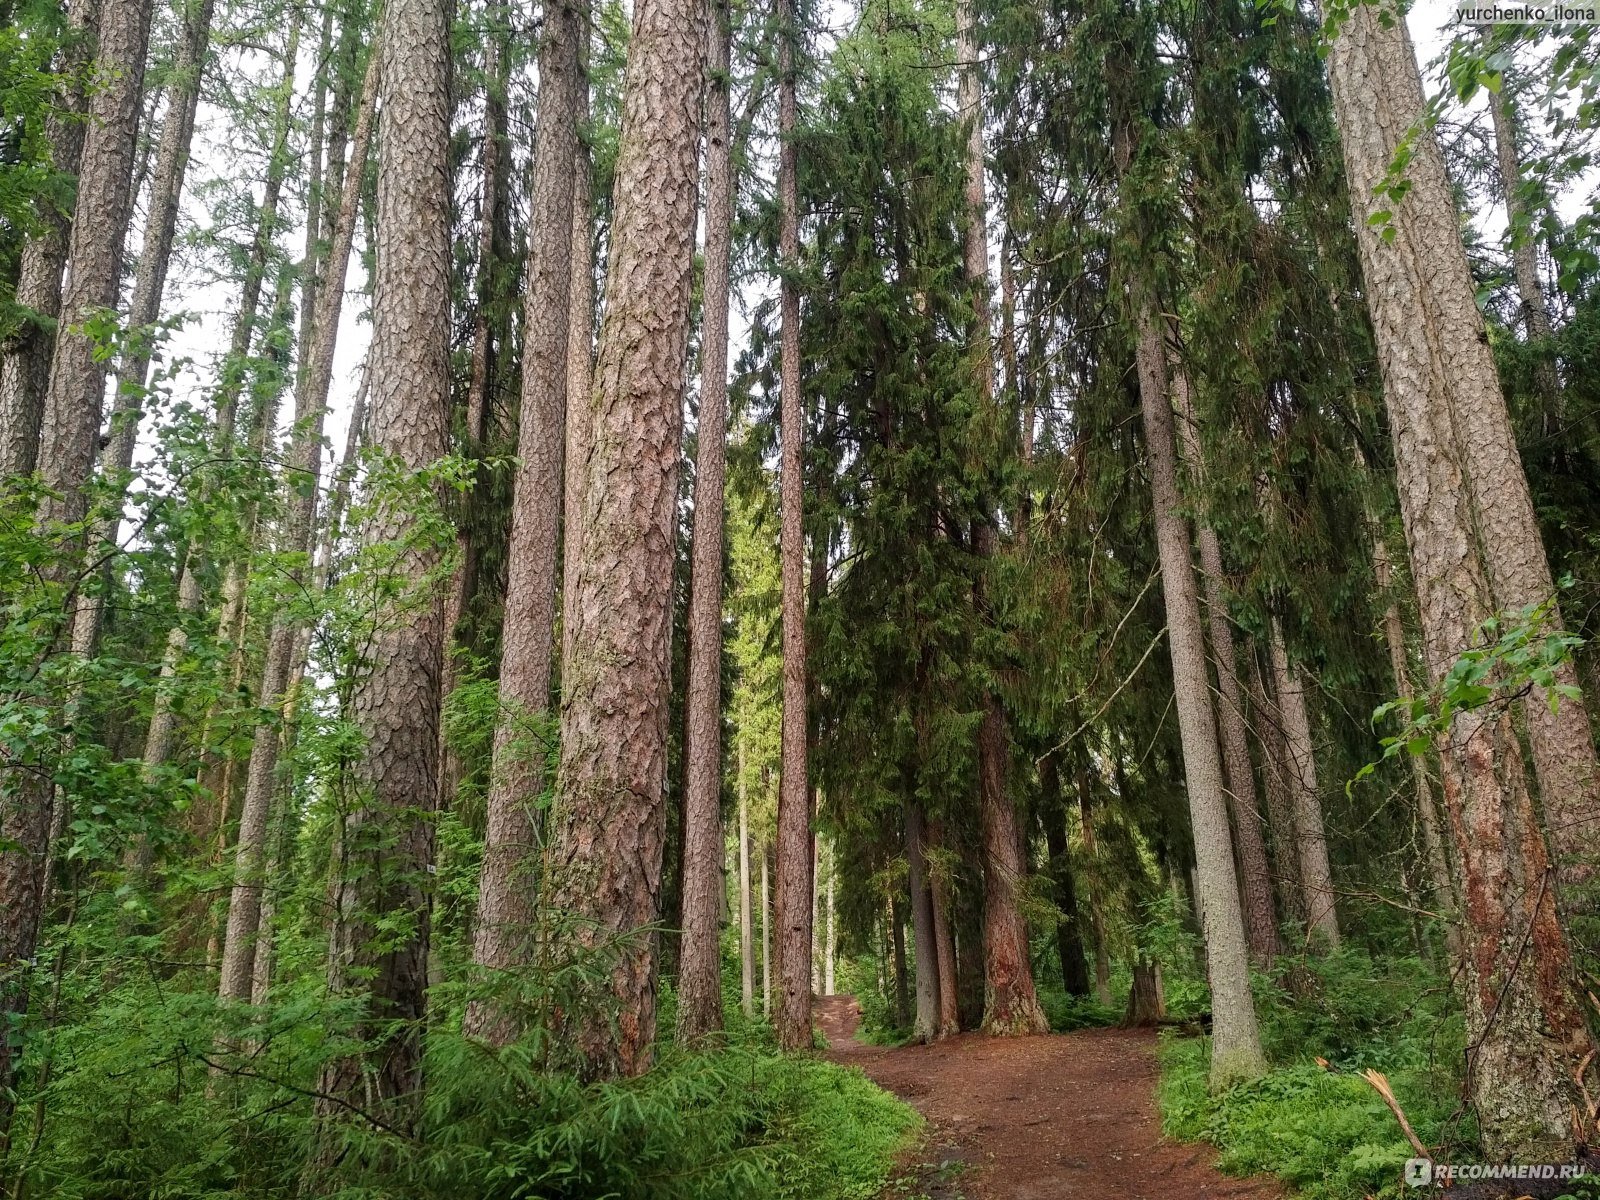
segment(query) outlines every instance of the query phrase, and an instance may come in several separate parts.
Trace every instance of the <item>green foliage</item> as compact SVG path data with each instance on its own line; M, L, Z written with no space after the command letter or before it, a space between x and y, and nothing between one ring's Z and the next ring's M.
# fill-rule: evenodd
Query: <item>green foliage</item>
M1384 1073L1419 1137L1448 1161L1453 1150L1468 1156L1472 1130L1459 1120L1458 1081L1453 1072L1464 1047L1462 1023L1450 1004L1449 984L1422 961L1400 957L1380 960L1348 947L1327 958L1280 961L1297 993L1258 976L1256 991L1264 1043L1275 1066L1267 1075L1216 1094L1209 1091L1207 1050L1203 1040L1169 1031L1161 1043L1162 1080L1160 1094L1164 1133L1186 1141L1209 1141L1221 1151L1219 1165L1231 1174L1273 1173L1311 1200L1352 1200L1371 1195L1402 1196L1401 1165L1415 1153L1380 1095L1356 1073L1369 1068Z

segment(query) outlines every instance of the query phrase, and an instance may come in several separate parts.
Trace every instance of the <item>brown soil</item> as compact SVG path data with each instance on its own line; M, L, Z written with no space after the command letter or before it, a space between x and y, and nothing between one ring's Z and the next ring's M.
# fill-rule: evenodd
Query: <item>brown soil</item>
M871 1079L916 1107L929 1123L928 1137L906 1164L906 1177L891 1186L888 1196L927 1196L935 1200L1181 1200L1240 1197L1252 1200L1281 1200L1285 1189L1270 1180L1229 1178L1215 1170L1210 1149L1162 1140L1154 1095L1158 1074L1152 1032L1095 1029L1068 1034L999 1039L968 1033L928 1046L872 1047L855 1039L860 1012L851 996L831 996L817 1000L817 1018L835 1061L860 1067Z

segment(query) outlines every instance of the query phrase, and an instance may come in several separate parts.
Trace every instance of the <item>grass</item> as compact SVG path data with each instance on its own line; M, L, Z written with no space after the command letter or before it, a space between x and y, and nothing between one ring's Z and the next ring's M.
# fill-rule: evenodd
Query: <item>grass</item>
M1201 1039L1168 1032L1162 1038L1160 1103L1165 1134L1180 1140L1209 1142L1220 1150L1219 1167L1230 1174L1270 1173L1312 1200L1347 1200L1404 1194L1402 1166L1414 1153L1384 1101L1357 1073L1365 1067L1383 1071L1420 1138L1428 1145L1454 1148L1464 1162L1473 1134L1457 1103L1459 1084L1451 1069L1460 1059L1461 1026L1441 980L1427 965L1410 958L1379 965L1359 950L1347 950L1330 958L1305 962L1306 995L1292 996L1267 979L1257 979L1257 1007L1272 1068L1265 1076L1214 1094L1207 1089L1208 1045Z

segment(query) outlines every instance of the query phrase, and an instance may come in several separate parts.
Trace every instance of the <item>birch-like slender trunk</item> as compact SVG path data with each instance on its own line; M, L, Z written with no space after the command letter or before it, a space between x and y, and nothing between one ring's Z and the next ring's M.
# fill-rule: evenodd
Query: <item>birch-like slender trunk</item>
M907 801L905 808L905 836L914 959L915 1007L914 1037L925 1044L942 1037L940 963L936 941L934 900L929 884L925 850L926 829L921 808L913 801Z

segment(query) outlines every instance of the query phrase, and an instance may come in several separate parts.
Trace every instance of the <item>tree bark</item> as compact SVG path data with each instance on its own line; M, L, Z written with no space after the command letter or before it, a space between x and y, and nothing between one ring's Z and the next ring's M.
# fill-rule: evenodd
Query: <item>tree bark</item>
M355 184L342 192L329 264L328 285L320 290L311 357L303 389L297 393L288 474L293 483L284 515L282 547L294 557L288 570L290 587L299 588L306 580L316 520L317 489L321 468L321 444L347 269L377 99L382 64L375 57L369 64L354 138L349 179ZM251 946L259 924L261 866L276 779L280 742L278 721L260 723L254 731L235 851L235 863L219 981L220 999L245 1002L249 996L254 954ZM292 607L274 612L256 701L281 715L288 693L294 649L299 635L299 621Z
M1380 203L1373 194L1409 127L1423 120L1424 100L1415 54L1403 21L1386 27L1365 9L1346 21L1328 59L1361 255L1386 389L1413 388L1452 423L1441 437L1463 473L1479 554L1490 586L1491 607L1503 610L1550 603L1549 629L1563 628L1549 567L1465 255L1453 195L1436 140L1424 127L1405 175L1411 187L1393 209L1387 239L1365 221ZM1521 706L1562 895L1581 902L1578 886L1592 877L1596 864L1595 834L1600 825L1600 772L1584 696L1561 699L1553 714L1547 689L1535 685ZM1556 672L1556 684L1579 689L1577 672L1569 661Z
M350 711L364 747L354 770L359 800L342 822L329 967L329 991L363 996L365 1051L326 1066L318 1089L326 1095L390 1109L403 1129L414 1121L421 1082L421 1040L427 971L441 677L443 604L436 578L443 550L404 499L378 497L359 534L364 546L397 546L398 594L385 600L376 615L369 654L358 668ZM377 182L373 338L369 354L370 434L373 446L406 472L422 471L448 453L450 311L448 146L449 138L449 10L443 0L390 0L369 73L381 70L384 98ZM345 191L341 222L360 191L362 144L358 134ZM342 264L336 248L325 296L342 291ZM319 1100L318 1115L326 1122L339 1115L335 1101ZM330 341L332 322L318 321L317 342Z
M524 967L531 961L538 838L536 812L544 781L545 741L536 722L548 712L551 686L566 393L573 191L581 98L588 93L579 49L588 21L582 0L562 0L546 8L539 54L540 100L529 219L529 280L526 298L518 456L512 508L499 686L499 708L486 810L486 835L473 947L474 963L495 972ZM472 1004L466 1013L465 1031L499 1045L511 1041L521 1030L510 1013L492 1004Z
M1088 888L1091 928L1095 951L1094 974L1094 990L1097 1001L1104 1007L1111 1004L1109 951L1102 898L1094 880L1099 871L1096 867ZM1085 856L1090 862L1094 862L1098 855L1089 764L1084 763L1079 766L1077 777L1077 788Z
M908 1025L911 1019L905 939L905 915L902 902L898 896L891 896L889 916L893 961L893 998L896 1026L902 1028Z
M731 229L734 185L731 160L729 73L731 28L727 0L710 0L708 11L708 63L706 97L705 239L701 342L701 378L693 513L685 747L683 934L679 971L678 1037L692 1044L722 1025L719 910L724 885L718 865L723 841L721 818L721 686L724 490Z
M1499 606L1544 599L1522 587L1548 572L1510 440L1505 410L1473 295L1441 156L1426 129L1415 142L1406 197L1396 204L1385 237L1366 218L1398 142L1423 111L1420 77L1404 21L1358 6L1349 12L1331 48L1329 67L1396 458L1398 487L1422 625L1428 678L1436 683L1473 642L1476 628ZM1510 712L1491 707L1455 713L1440 749L1444 803L1456 845L1466 924L1461 976L1468 1043L1467 1088L1476 1105L1483 1148L1494 1161L1565 1161L1575 1150L1572 1122L1582 1074L1595 1052L1575 984L1568 941L1557 915L1544 836L1535 817ZM1547 701L1540 694L1524 707L1554 841L1562 858L1587 819L1583 755L1564 725L1540 720ZM1593 761L1582 704L1562 703L1563 722L1577 714Z
M0 478L31 474L37 467L42 423L54 341L54 323L60 312L63 279L73 214L48 202L38 212L39 226L23 249L14 299L19 307L29 310L20 328L0 347ZM85 137L83 73L92 56L102 0L73 0L67 6L67 29L57 62L66 84L57 98L57 107L47 118L45 132L53 172L64 177L79 175Z
M605 306L590 411L593 440L583 514L584 536L570 611L575 614L561 725L561 761L547 857L550 907L575 919L564 939L589 948L618 937L626 939L610 968L608 994L568 1016L565 1033L585 1079L639 1073L648 1067L655 1034L654 944L646 929L659 918L670 697L670 646L678 465L694 241L700 108L705 51L704 0L668 0L636 9L624 96Z
M778 805L776 906L780 999L775 1023L780 1046L787 1050L809 1049L812 1044L811 991L811 878L809 789L807 780L806 653L804 586L803 471L804 406L801 394L800 314L797 272L799 268L799 228L796 132L797 120L795 0L778 0L779 80L779 254L781 271L780 394L781 420L780 558L782 593L782 664L781 774Z
M1285 919L1303 928L1305 924L1306 905L1298 858L1298 843L1288 765L1289 757L1284 744L1282 717L1266 689L1256 650L1252 644L1246 652L1250 701L1261 760L1261 772L1270 830L1270 858L1275 888Z
M959 971L953 927L953 916L950 889L938 870L931 867L928 871L938 983L938 1011L936 1038L943 1038L960 1032ZM928 829L928 843L936 847L940 844L936 823Z
M95 359L95 342L81 327L95 312L116 306L123 249L132 206L130 193L151 12L151 0L112 0L101 13L95 89L90 103L61 303L62 324L54 346L40 441L39 476L46 489L35 516L34 530L41 543L58 549L40 570L45 585L65 589L80 567L81 524L88 515L88 488L100 431L107 365ZM54 801L51 774L42 764L14 764L0 784L0 962L0 1023L20 1022L27 1010L27 975L40 933ZM19 1034L0 1038L0 1097L9 1097ZM59 653L67 625L57 625L44 654ZM0 1129L9 1125L9 1099L0 1099Z
M583 503L592 444L590 406L582 400L591 394L594 329L594 252L592 234L591 167L588 147L580 142L575 163L575 185L570 253L571 259L570 307L567 360L569 400L565 432L563 520L562 649L563 676L572 655L572 631L576 622L572 606L577 595L577 566L583 550ZM584 93L582 118L588 118L588 93Z
M771 848L763 843L761 850L760 877L760 894L762 949L762 978L763 1016L770 1022L772 1018L772 989L771 985L772 945L770 922L771 909L770 904L769 867Z
M1489 108L1494 132L1502 195L1507 217L1507 239L1511 253L1514 281L1521 305L1527 339L1542 344L1536 368L1535 377L1541 396L1552 412L1559 409L1560 385L1552 352L1548 344L1553 328L1538 269L1536 244L1526 205L1519 191L1521 176L1512 98L1504 80L1500 89L1489 94Z
M908 800L905 806L905 834L914 962L916 1008L913 1035L919 1042L930 1043L942 1037L940 971L940 964L936 938L934 901L929 883L925 851L925 824L920 806Z
M1153 298L1147 293L1137 298L1137 366L1152 490L1153 519L1156 530L1167 619L1167 629L1195 851L1213 1016L1213 1040L1210 1076L1213 1089L1261 1074L1265 1069L1250 986L1245 932L1233 857L1216 728L1206 670L1202 627L1187 528L1180 509L1172 406L1168 388L1163 327Z
M1340 942L1336 897L1330 869L1316 769L1313 744L1300 670L1289 661L1279 622L1275 616L1270 620L1269 649L1286 753L1285 763L1294 809L1295 847L1309 933L1323 941L1327 949L1336 948Z
M1210 523L1201 523L1196 530L1212 655L1218 678L1218 717L1227 793L1236 841L1248 948L1253 963L1269 965L1278 952L1277 928L1274 913L1270 872L1250 756L1235 645L1224 592L1225 577L1220 541ZM1172 382L1180 439L1192 482L1198 485L1205 480L1205 465L1186 372L1175 362Z

